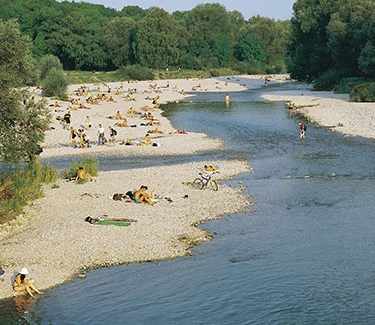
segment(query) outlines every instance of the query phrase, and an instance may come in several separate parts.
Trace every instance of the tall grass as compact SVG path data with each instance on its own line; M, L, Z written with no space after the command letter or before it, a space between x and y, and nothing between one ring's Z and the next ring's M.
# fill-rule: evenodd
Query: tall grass
M9 173L1 174L0 177L0 224L9 221L18 215L23 212L24 207L30 202L43 196L42 188L43 184L49 184L54 182L57 180L58 176L57 172L53 169L51 167L42 165L39 161L36 161L26 167Z

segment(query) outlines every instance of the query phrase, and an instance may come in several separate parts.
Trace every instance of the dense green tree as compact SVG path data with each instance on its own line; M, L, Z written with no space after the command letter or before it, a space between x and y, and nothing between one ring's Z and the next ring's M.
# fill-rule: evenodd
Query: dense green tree
M126 65L135 63L135 44L136 26L136 22L132 18L124 17L116 17L111 20L105 27L104 32L104 42L107 48L112 62L115 67L120 67Z
M375 78L373 56L374 52L373 48L375 32L375 1L369 0L297 0L294 6L294 16L292 20L292 29L291 40L288 50L290 58L290 70L294 78L312 80L324 76L337 74L337 78L345 76L358 76L365 75Z
M231 21L224 7L218 4L206 4L202 5L199 5L189 12L185 20L186 28L190 36L189 41L189 55L191 59L192 67L197 68L226 66L230 62L233 47L232 30Z
M18 24L14 21L0 21L0 131L0 160L7 161L31 160L35 155L39 153L39 144L43 141L44 134L49 122L49 115L44 101L36 101L30 96L26 90L19 90L14 87L24 86L27 82L32 74L33 67L31 63L31 44L28 38L21 34Z
M269 68L274 71L285 65L285 50L289 27L289 23L256 17L246 21L239 11L228 11L220 4L206 4L200 5L190 11L180 11L170 14L158 8L144 9L137 6L125 6L120 12L100 5L77 2L49 0L0 0L0 19L17 18L23 31L32 39L34 56L39 57L49 54L57 56L65 69L96 70L108 70L117 68L123 65L142 65L158 68L178 66L206 69L218 67L236 67L239 59L244 65L253 64L254 60L262 62L262 69ZM299 56L303 57L308 50L303 42L300 49L290 48L292 62L296 67L300 67L293 58ZM339 14L337 27L346 16ZM331 37L330 41L333 45L339 38ZM305 15L302 11L301 18L305 26ZM294 34L295 45L301 44ZM318 2L321 0L299 0L307 2ZM318 20L319 14L314 13L313 18ZM331 30L337 30L332 22ZM306 41L310 39L308 34ZM295 27L297 31L298 23Z
M134 19L136 21L140 20L146 16L147 11L138 6L125 6L120 12L121 16L123 16Z
M68 84L63 70L61 69L55 68L51 68L47 73L45 77L42 81L43 93L43 95L50 97L54 97L63 98L66 96L66 92Z
M54 68L60 70L62 70L62 65L60 61L56 56L50 55L46 55L42 57L39 62L40 78L41 80L45 79L49 71Z
M162 68L178 66L180 64L183 51L182 52L184 38L182 29L173 16L161 9L157 8L151 8L143 20L139 23L139 27L137 33L137 46L136 51L138 62L142 65L155 68Z
M266 51L264 46L262 42L258 37L256 33L252 29L249 25L241 29L237 45L235 51L236 58L240 61L250 64L260 65L264 65L266 61Z

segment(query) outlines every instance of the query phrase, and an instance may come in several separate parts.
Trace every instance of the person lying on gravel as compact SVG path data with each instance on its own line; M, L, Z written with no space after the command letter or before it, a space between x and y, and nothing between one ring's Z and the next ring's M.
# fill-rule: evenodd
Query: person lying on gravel
M13 284L14 295L23 295L28 294L32 297L34 296L33 293L41 294L41 293L33 284L33 280L31 279L26 279L26 277L29 273L27 269L26 268L22 268L15 278L15 280Z
M94 218L93 218L89 216L85 218L85 221L91 224L96 225L109 225L120 226L124 227L128 226L132 223L137 222L137 220L126 218L109 218L106 216Z

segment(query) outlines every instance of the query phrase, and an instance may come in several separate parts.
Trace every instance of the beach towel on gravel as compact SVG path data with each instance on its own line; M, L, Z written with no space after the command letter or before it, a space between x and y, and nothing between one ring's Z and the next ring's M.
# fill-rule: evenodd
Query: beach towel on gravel
M124 227L130 226L131 223L126 221L122 221L104 220L99 220L93 224L96 225L110 225Z

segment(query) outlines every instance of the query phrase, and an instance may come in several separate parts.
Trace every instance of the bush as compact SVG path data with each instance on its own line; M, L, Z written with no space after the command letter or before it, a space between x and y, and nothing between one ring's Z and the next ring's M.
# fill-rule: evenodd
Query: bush
M154 75L152 69L138 65L128 65L130 66L125 66L120 68L120 73L122 77L126 80L136 80L140 81L145 80L152 80L154 79Z
M64 73L63 70L59 70L55 68L52 68L48 73L46 77L42 82L43 92L44 95L50 97L58 97L63 99L66 98L66 92L68 84Z
M353 88L350 94L351 100L355 101L356 102L375 102L375 82L367 82L369 83L364 83L356 86L354 87Z
M244 62L239 62L235 67L236 70L241 74L255 75L260 74L265 74L265 68L258 64L252 64Z
M313 83L314 90L321 91L330 91L334 89L340 82L342 79L348 76L346 72L342 71L333 70L329 70L324 73L316 80Z
M64 70L60 61L56 56L50 55L46 55L41 58L39 63L40 75L40 80L42 80L46 78L50 70L52 70L54 68L58 70Z
M96 177L98 174L98 164L97 160L93 159L84 159L86 160L82 160L75 162L74 162L70 165L68 169L63 172L63 177L66 179L70 179L68 180L75 179L77 176L77 172L80 167L83 167L88 174L93 177Z
M20 214L26 205L31 201L39 198L43 196L42 185L45 184L49 184L55 182L58 178L57 173L55 170L47 166L42 166L39 161L35 161L23 169L17 170L13 172L0 175L0 224L8 221Z
M335 92L340 93L346 93L350 94L353 88L358 85L366 82L363 78L355 77L351 77L349 78L343 78L340 82L334 89Z
M232 70L234 69L226 68L214 68L209 70L209 74L211 77L215 77L224 76L234 75L238 74L238 71Z

